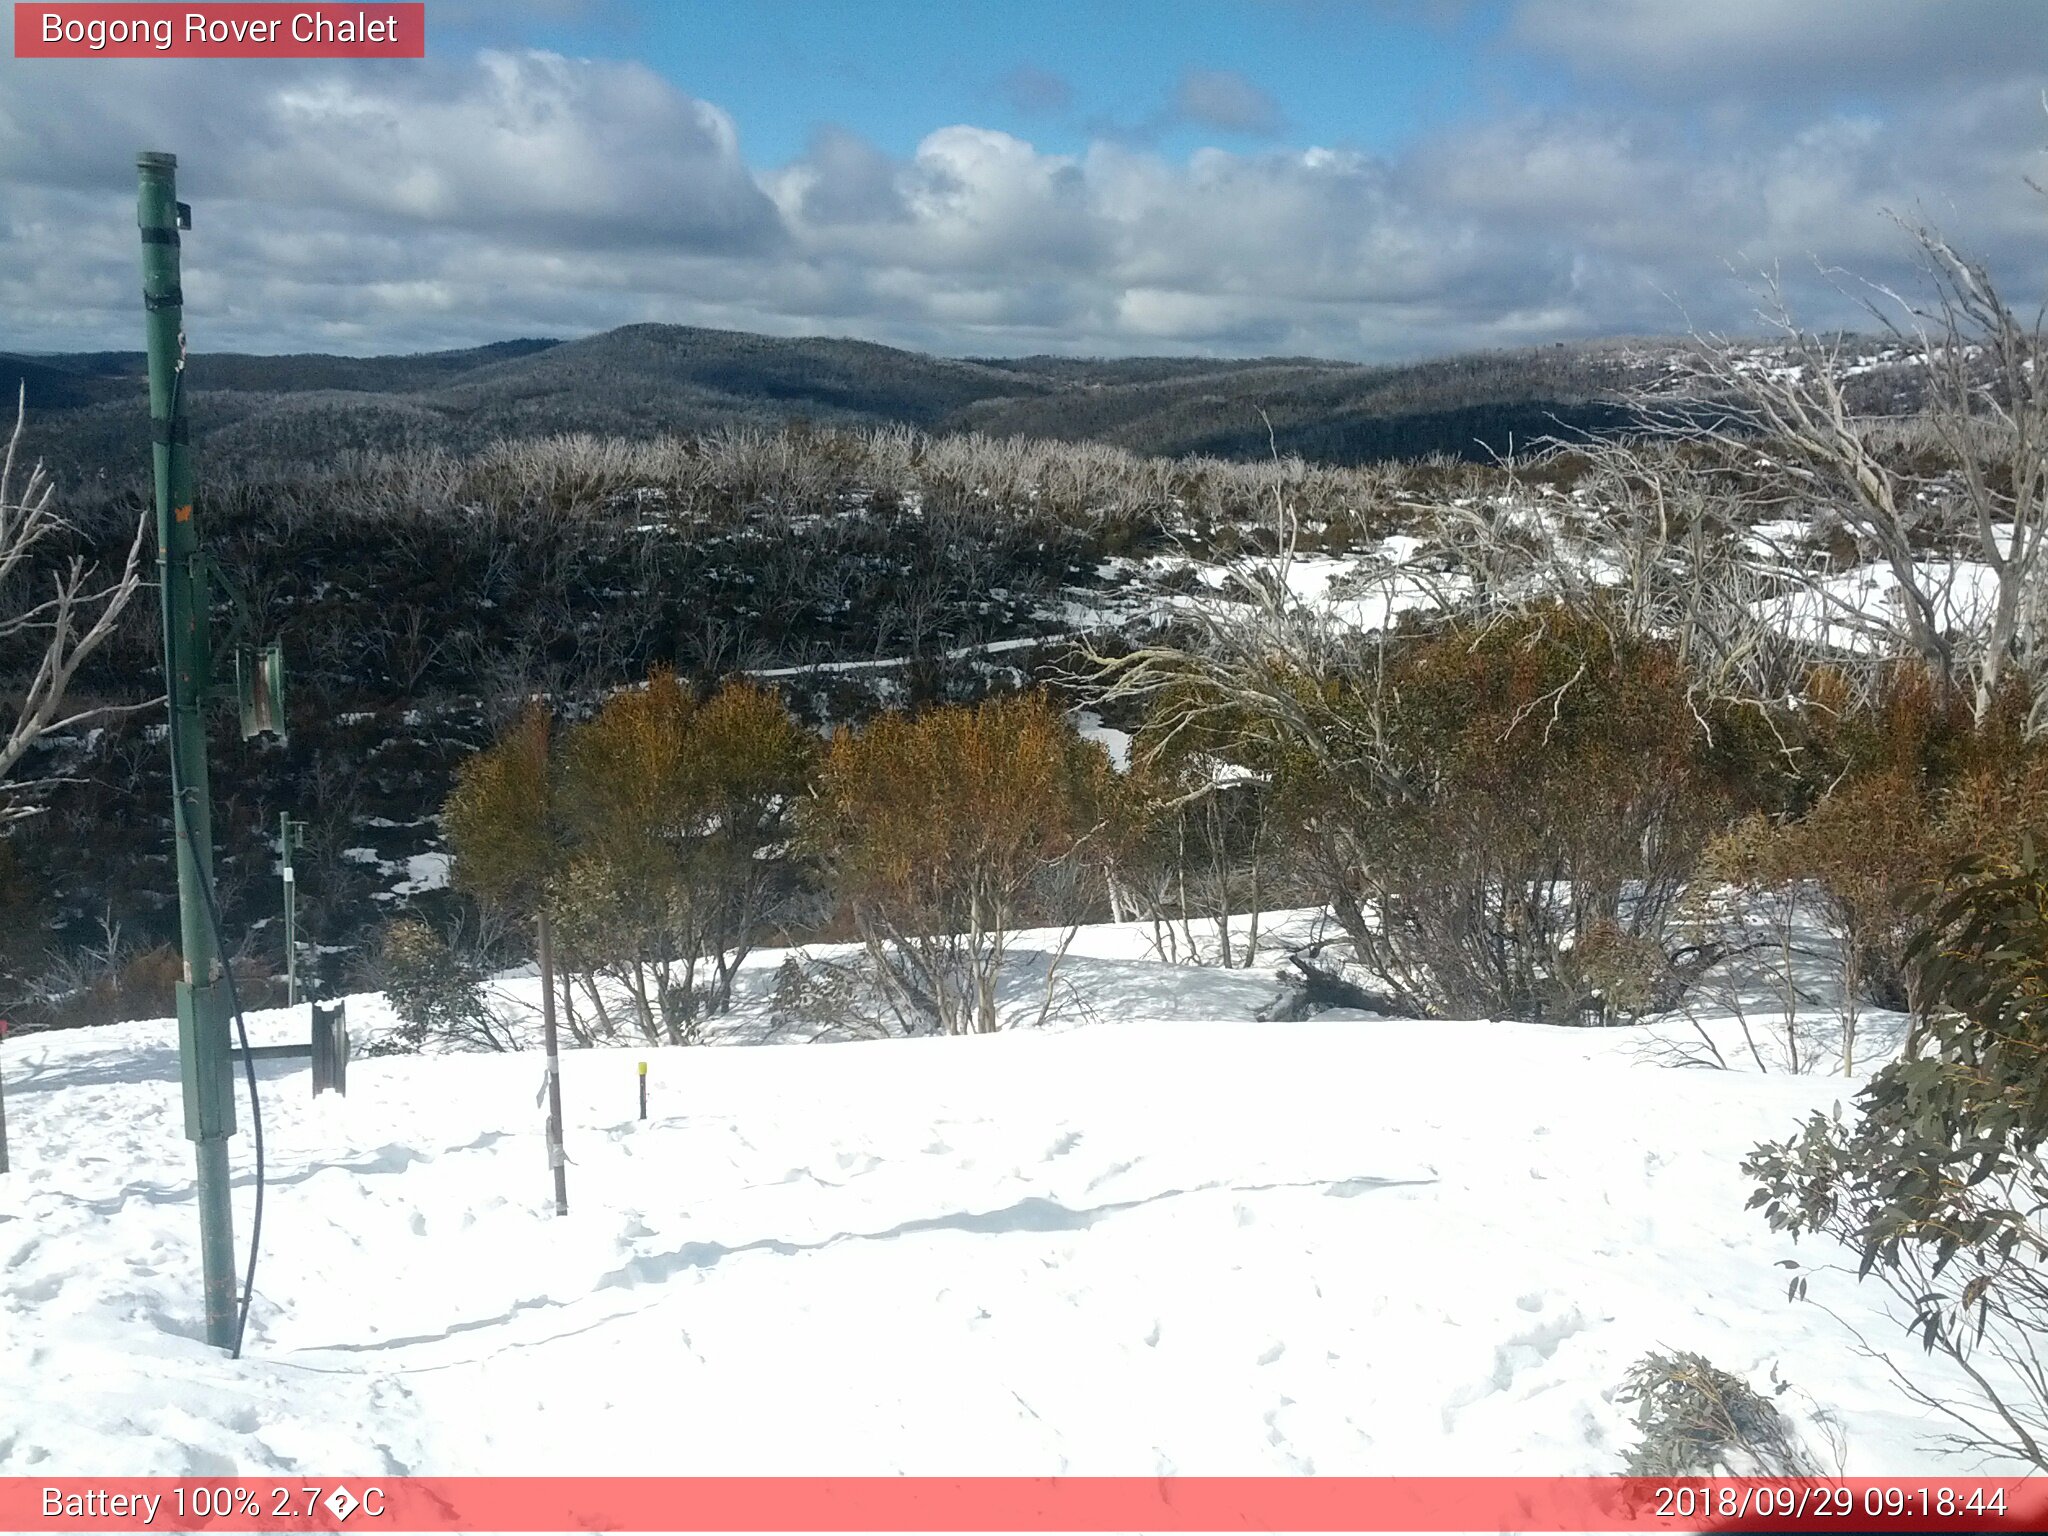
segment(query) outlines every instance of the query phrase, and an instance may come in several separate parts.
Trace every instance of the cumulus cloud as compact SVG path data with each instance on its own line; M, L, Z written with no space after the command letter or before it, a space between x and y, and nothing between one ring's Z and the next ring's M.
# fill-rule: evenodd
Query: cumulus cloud
M0 345L55 350L134 345L133 151L175 148L199 222L185 250L195 346L257 350L422 350L523 334L574 334L648 318L785 333L846 333L947 352L1281 352L1376 358L1679 326L1744 324L1749 300L1730 272L1782 266L1793 298L1815 324L1854 322L1857 312L1809 257L1898 283L1906 242L1883 211L1925 212L2023 292L2040 290L2039 201L2021 181L2044 170L2038 85L2003 67L1971 66L1967 39L1942 91L1900 91L1871 104L1684 116L1609 93L1575 107L1505 109L1434 131L1396 153L1299 145L1175 154L1107 137L1068 154L974 123L937 126L907 153L890 154L845 126L818 127L800 157L776 168L749 165L741 120L639 66L503 50L417 64L276 67L0 64ZM1236 77L1192 76L1208 126L1242 134L1280 122L1278 108ZM1616 68L1650 70L1675 47L1650 17L1614 2ZM1528 0L1515 27L1550 2Z
M897 164L859 135L836 125L824 125L812 134L805 158L768 183L784 215L818 227L902 222L910 214L900 187Z
M173 81L155 61L76 62L44 70L14 66L23 88L0 95L0 173L11 185L132 187L132 154L137 145L177 146L201 186L282 207L313 206L378 219L575 246L656 243L737 252L762 250L780 233L776 211L741 158L736 127L723 110L685 96L643 65L577 62L546 53L485 51L469 63L254 71L212 60Z

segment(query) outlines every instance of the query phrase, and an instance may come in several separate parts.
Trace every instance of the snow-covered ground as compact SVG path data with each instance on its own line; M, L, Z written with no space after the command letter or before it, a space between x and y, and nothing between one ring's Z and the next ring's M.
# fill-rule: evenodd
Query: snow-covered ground
M1949 1467L1920 1445L1931 1425L1818 1307L1788 1303L1778 1259L1833 1257L1775 1237L1745 1203L1740 1157L1853 1090L1842 1078L1670 1069L1645 1056L1643 1032L1325 1015L1298 1024L1255 1021L1276 992L1271 972L1169 966L1147 956L1148 928L1084 929L1064 968L1091 1017L982 1038L569 1053L564 1066L571 1214L552 1215L533 1054L358 1058L346 1098L311 1099L303 1063L262 1064L271 1187L246 1358L232 1363L198 1341L196 1206L168 1022L19 1037L0 1048L15 1171L0 1179L0 1473L764 1473L861 1474L1601 1473L1615 1471L1636 1434L1613 1390L1646 1350L1695 1350L1762 1386L1773 1366L1842 1418L1848 1473L1904 1474ZM1875 1340L1899 1340L1874 1286L1824 1272L1812 1293ZM238 1242L248 1237L250 1143L237 1137ZM652 1117L636 1119L636 1062L650 1061ZM304 1030L282 1012L253 1020L262 1039ZM350 1018L374 1035L382 1002L357 998ZM752 968L757 1000L780 955Z
M1160 556L1153 565L1159 571L1189 573L1207 592L1241 595L1248 576L1267 584L1276 577L1283 581L1291 600L1304 610L1322 613L1340 627L1367 633L1389 628L1401 614L1417 609L1439 608L1470 593L1470 580L1465 574L1425 571L1416 557L1431 546L1412 535L1392 535L1365 554L1339 556L1295 554L1283 564L1257 557L1233 562L1204 562ZM1155 619L1199 610L1228 621L1233 608L1204 593L1176 592L1154 600L1148 612Z
M1871 652L1895 647L1895 637L1908 632L1904 612L1906 595L1895 572L1885 564L1870 564L1829 577L1811 589L1796 590L1762 604L1761 617L1773 628L1802 641L1849 652ZM1997 601L1997 573L1980 561L1918 561L1919 579L1934 608L1935 627L1943 631L1981 634L1989 629Z

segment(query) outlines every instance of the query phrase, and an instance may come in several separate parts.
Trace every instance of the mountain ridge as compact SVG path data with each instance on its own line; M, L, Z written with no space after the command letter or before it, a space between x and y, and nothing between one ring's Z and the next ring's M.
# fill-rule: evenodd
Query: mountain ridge
M1108 442L1143 454L1259 457L1276 449L1340 463L1441 452L1480 458L1554 430L1613 428L1627 388L1665 366L1679 342L1577 342L1386 365L1300 357L1220 358L943 357L851 338L777 336L643 322L568 340L524 337L467 349L358 358L321 354L193 354L188 381L194 438L209 465L231 469L315 460L340 451L437 447L470 452L496 439L580 432L637 436L806 421L821 427L885 427ZM0 385L27 385L33 449L62 471L90 475L148 462L142 353L0 354Z

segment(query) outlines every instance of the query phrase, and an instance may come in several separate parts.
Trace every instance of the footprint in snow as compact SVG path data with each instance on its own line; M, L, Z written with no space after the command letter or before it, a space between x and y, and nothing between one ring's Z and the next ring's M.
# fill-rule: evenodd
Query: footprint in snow
M1440 1417L1446 1434L1452 1431L1464 1410L1490 1396L1509 1393L1523 1373L1547 1364L1565 1342L1586 1329L1587 1323L1575 1308L1556 1318L1540 1322L1524 1333L1513 1335L1495 1347L1491 1372L1483 1381L1458 1389L1445 1400Z
M1555 1319L1539 1324L1526 1333L1511 1337L1496 1348L1491 1384L1495 1390L1506 1391L1511 1387L1516 1377L1526 1370L1547 1363L1557 1352L1563 1343L1584 1330L1587 1325L1581 1315L1574 1309Z

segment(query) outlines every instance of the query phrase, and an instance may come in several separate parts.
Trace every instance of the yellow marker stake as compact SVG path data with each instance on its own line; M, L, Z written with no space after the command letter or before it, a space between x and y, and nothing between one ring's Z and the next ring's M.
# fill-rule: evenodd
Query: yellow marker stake
M639 1118L644 1121L647 1117L647 1083L648 1063L643 1060L638 1063L639 1091Z

